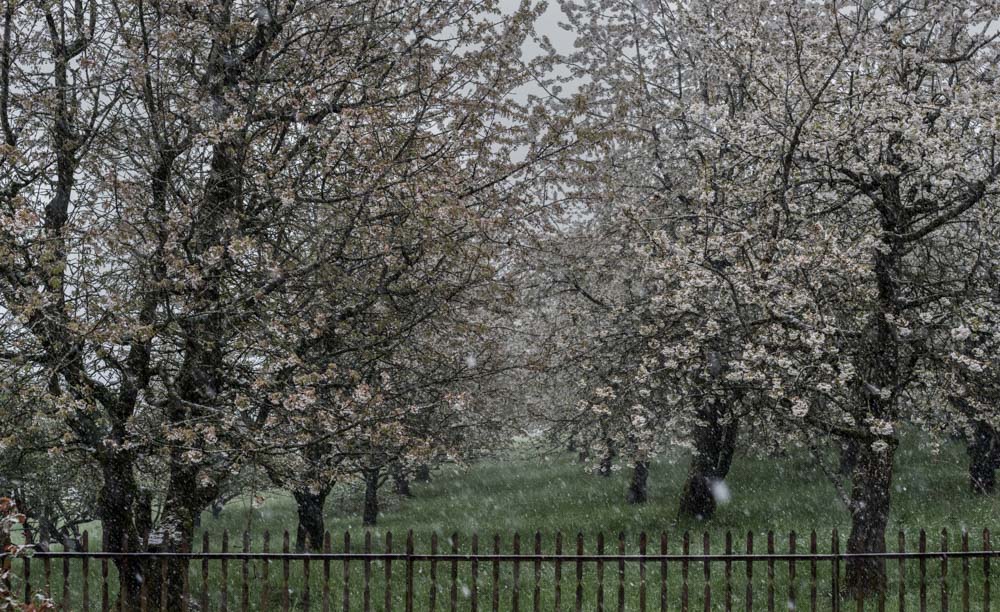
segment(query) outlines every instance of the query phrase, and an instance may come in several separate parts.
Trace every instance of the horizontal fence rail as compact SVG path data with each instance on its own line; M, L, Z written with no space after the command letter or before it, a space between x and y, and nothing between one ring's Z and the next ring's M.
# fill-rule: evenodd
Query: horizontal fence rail
M329 532L317 552L292 552L288 531L282 533L280 550L272 550L269 532L257 544L244 532L239 549L230 546L229 532L222 533L221 548L212 551L210 535L203 533L199 550L113 552L89 551L86 531L78 551L40 551L12 561L19 578L10 586L30 601L47 600L61 610L183 610L192 612L268 610L411 611L587 610L610 611L810 610L859 611L993 610L991 560L1000 555L992 546L988 529L973 547L966 531L954 538L942 530L935 549L929 549L926 531L919 531L915 549L908 550L904 532L897 533L896 550L867 553L841 552L841 536L834 529L822 552L815 531L802 543L793 531L779 543L774 533L759 534L767 551L755 550L755 533L746 533L738 548L730 532L713 552L709 533L700 537L639 534L631 539L621 532L607 541L602 533L588 541L582 534L544 538L540 532L524 542L519 534L480 541L479 535L417 538L408 531L402 548L394 546L392 533L386 532L375 546L372 532L365 532L362 547L353 546L348 532L335 547ZM864 592L847 588L848 565L864 560L875 562L875 577Z

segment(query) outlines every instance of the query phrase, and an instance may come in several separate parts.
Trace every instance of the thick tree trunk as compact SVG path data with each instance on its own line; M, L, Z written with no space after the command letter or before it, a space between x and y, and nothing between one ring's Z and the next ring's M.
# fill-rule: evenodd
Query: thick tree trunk
M895 446L891 445L881 451L874 450L868 445L861 444L858 448L857 464L854 471L851 504L852 525L846 552L850 554L885 552L885 535L890 509L890 497ZM845 588L851 597L859 596L866 597L886 588L886 573L885 560L881 558L862 558L847 559Z
M219 494L218 486L214 484L203 484L199 478L199 468L182 458L182 449L171 449L170 475L160 527L162 531L162 543L158 545L165 550L192 550L193 546L195 520ZM171 558L167 563L167 583L162 585L158 567L153 573L154 579L149 581L149 593L150 601L160 601L159 588L167 588L168 610L182 610L190 602L182 602L183 579L188 573L189 561L184 558Z
M648 498L648 490L647 486L648 474L648 462L644 461L637 461L633 469L631 482L626 497L627 503L635 505L645 503Z
M1000 434L987 424L981 421L976 421L974 425L973 437L967 446L967 451L970 458L970 464L969 471L971 488L974 493L988 495L993 493L996 489L996 473L1000 465Z
M328 487L317 492L306 490L297 490L292 492L297 504L298 525L296 535L296 552L302 552L308 550L319 553L322 549L325 534L324 511L325 501L332 488Z
M121 451L110 451L102 463L103 484L98 499L98 513L102 526L102 549L107 552L141 551L142 539L137 530L135 517L139 492L133 471L133 459L130 453ZM134 558L114 558L114 562L120 578L119 596L122 600L120 607L126 609L138 602L144 572L141 562Z
M379 472L378 468L365 470L364 476L365 482L365 494L363 512L363 526L372 526L376 525L379 509L378 504Z
M733 419L722 423L723 413L721 409L716 407L707 407L699 413L699 418L706 424L695 428L694 433L695 454L692 458L687 479L682 492L679 507L679 516L707 520L713 516L717 506L715 493L718 482L724 480L730 470L735 450L739 423Z

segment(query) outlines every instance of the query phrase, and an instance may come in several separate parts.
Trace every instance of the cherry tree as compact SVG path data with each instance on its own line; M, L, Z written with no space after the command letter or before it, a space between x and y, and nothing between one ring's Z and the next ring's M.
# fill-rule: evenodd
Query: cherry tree
M812 445L817 432L849 440L858 453L846 502L853 517L848 552L883 551L897 433L904 421L920 424L930 433L944 433L943 421L969 429L996 421L996 410L988 401L996 378L989 360L996 333L996 125L996 3L934 2L807 3L805 2L563 3L582 48L571 64L595 79L587 92L592 129L607 125L619 139L600 136L593 154L579 162L596 175L604 164L603 201L621 211L622 223L634 222L646 233L640 274L653 289L649 334L650 375L687 402L703 406L688 412L695 434L740 417L780 441ZM884 565L876 559L852 559L848 565L848 588L864 594L885 583Z
M344 433L353 420L340 402L327 411L315 411L317 392L328 388L352 395L351 363L338 370L338 354L309 354L313 339L338 336L345 320L377 310L429 282L442 294L502 262L490 252L531 216L514 185L551 144L533 127L517 128L519 108L507 96L528 74L516 68L520 47L535 14L530 5L505 18L493 2L321 2L314 0L149 3L119 0L110 2L4 3L0 89L1 148L0 284L4 378L30 381L32 423L44 423L54 446L89 457L102 473L98 508L107 550L138 550L151 529L179 547L189 545L196 517L241 468ZM374 333L387 345L420 317L438 317L438 309L403 313L414 320L383 317ZM124 597L136 596L144 568L137 560L118 559ZM184 564L171 563L170 584L179 584ZM150 501L162 506L161 523L153 527ZM533 139L526 157L515 159L510 151ZM407 266L420 272L393 286Z

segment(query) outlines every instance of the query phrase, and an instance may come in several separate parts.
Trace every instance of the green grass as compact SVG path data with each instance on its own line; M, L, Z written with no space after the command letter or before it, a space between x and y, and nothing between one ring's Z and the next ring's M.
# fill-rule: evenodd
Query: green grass
M713 552L721 553L726 531L732 531L736 549L742 551L747 532L752 532L756 551L766 551L767 531L775 531L777 551L787 550L788 531L798 532L798 551L807 551L810 530L819 532L819 551L829 550L831 529L840 528L842 547L849 527L849 516L832 484L802 453L792 452L785 458L738 457L728 480L733 498L708 522L676 521L676 505L686 470L685 458L659 460L650 469L650 501L639 508L624 503L628 474L625 469L608 478L594 476L568 454L548 458L522 452L514 457L437 471L431 484L413 484L413 497L405 500L385 494L378 527L371 530L375 550L381 550L387 532L393 532L394 550L402 550L407 530L413 529L417 551L428 551L432 532L439 534L442 550L450 548L448 535L458 533L458 550L468 551L470 534L479 533L480 552L491 549L494 534L501 535L501 551L510 552L513 532L521 533L521 552L530 552L536 530L542 534L542 551L551 552L556 531L564 532L564 552L572 551L578 531L584 535L585 551L594 552L597 533L605 533L607 551L616 550L619 531L625 534L627 551L636 552L639 532L649 533L651 553L658 548L661 531L668 533L670 552L679 552L684 531L691 532L691 549L700 552L703 534L707 532ZM979 548L981 529L999 527L1000 497L974 497L969 491L964 450L960 445L948 445L935 457L914 437L901 446L897 456L889 541L894 549L897 529L905 531L908 548L916 545L919 528L927 529L929 549L939 550L942 528L950 531L950 547L957 550L962 529L970 531L971 548ZM223 531L230 532L230 550L241 550L242 531L251 532L254 550L260 550L263 531L271 532L271 551L279 550L283 530L289 530L294 541L295 507L291 497L275 491L261 507L252 507L249 498L231 502L215 520L206 512L201 526L211 534L213 551L218 549ZM355 488L341 487L332 494L325 514L336 552L343 549L343 532L350 532L354 550L358 550L366 535L360 524L361 500ZM272 563L268 571L266 602L261 606L264 565L258 562L247 565L251 609L281 609L283 587L281 563ZM952 609L962 609L963 563L952 559L946 584ZM414 567L418 610L427 610L431 584L429 562L418 562ZM751 584L757 609L765 609L768 596L768 564L756 562ZM289 601L294 609L303 609L304 582L301 562L289 564ZM539 576L541 610L554 609L554 566L542 563ZM458 609L468 609L472 586L471 565L462 562L456 566ZM931 609L940 609L940 559L927 560L927 597ZM437 609L448 610L452 567L446 562L437 564ZM703 609L703 565L693 563L689 569L690 609ZM583 564L584 610L595 610L598 584L595 564ZM229 609L237 609L242 595L241 562L227 564ZM513 568L507 562L500 567L500 609L513 609ZM775 601L784 610L789 595L788 562L775 563ZM638 564L630 563L625 570L626 610L638 610ZM969 566L970 598L974 609L982 609L983 576L981 560ZM531 610L535 567L522 563L520 578L520 608ZM918 609L918 562L911 561L904 567L908 609ZM350 563L351 609L362 610L363 563ZM372 610L382 610L385 565L376 562L371 568ZM478 577L480 609L488 610L492 592L492 566L481 562ZM576 577L574 564L562 565L562 606L572 610ZM618 566L605 564L604 595L610 609L617 609ZM819 609L829 609L831 572L828 562L817 567ZM323 562L312 562L310 582L311 608L321 610ZM214 561L209 566L208 596L214 610L222 594L221 563ZM798 562L796 588L801 609L808 609L810 564ZM683 568L674 563L667 569L671 610L679 604ZM341 610L343 563L330 564L332 608ZM743 610L746 564L733 564L733 604ZM724 565L711 565L713 609L722 609ZM404 565L393 563L393 609L403 609ZM648 565L649 609L659 603L659 563ZM898 565L891 561L889 609L897 609ZM192 565L190 583L194 593L202 592L200 562ZM60 567L53 571L52 592L61 593ZM78 591L78 570L73 570L72 591ZM99 585L97 567L91 566L92 583ZM995 599L1000 599L1000 585L994 576Z

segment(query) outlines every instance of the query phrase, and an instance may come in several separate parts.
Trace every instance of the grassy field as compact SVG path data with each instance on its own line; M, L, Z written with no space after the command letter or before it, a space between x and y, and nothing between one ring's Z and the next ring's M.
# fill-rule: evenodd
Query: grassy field
M637 508L623 502L628 474L623 470L606 479L590 474L569 454L549 458L523 452L514 457L436 471L430 484L414 484L412 499L384 496L384 512L371 535L379 551L388 531L393 532L394 550L401 551L407 530L413 529L417 551L428 551L432 532L439 534L442 549L450 548L449 534L458 533L458 550L467 552L471 533L479 533L481 552L492 546L494 533L501 535L501 551L510 551L513 532L521 533L522 551L531 550L533 534L541 531L543 551L551 552L556 531L564 532L564 550L570 550L578 532L584 534L585 551L594 552L597 533L604 532L609 552L617 547L618 532L625 533L627 551L636 552L639 532L648 532L653 551L663 531L669 535L671 552L679 552L683 532L691 532L692 548L700 550L703 534L707 532L714 552L721 552L726 531L731 531L739 551L748 531L753 533L756 551L764 551L769 529L776 533L777 550L787 550L788 531L797 531L800 552L807 549L810 529L819 532L820 551L829 550L831 528L840 528L843 547L850 518L829 480L804 456L762 459L739 456L728 480L732 496L709 523L676 521L676 505L686 468L686 459L661 460L650 468L650 502ZM942 529L950 531L950 547L957 550L961 532L968 529L972 548L979 548L982 528L1000 529L1000 497L974 497L969 491L964 450L955 444L935 456L912 438L898 451L890 541L894 548L897 530L904 530L908 547L916 545L919 528L926 528L930 549L939 549ZM290 497L274 492L261 507L252 507L249 498L232 501L215 520L206 512L201 526L210 533L216 551L224 531L230 532L230 550L241 550L242 531L250 531L254 550L260 550L263 531L271 532L271 551L279 549L284 529L294 537L295 507ZM360 524L360 496L347 486L330 496L326 519L337 551L342 549L344 531L349 532L356 551L366 535ZM265 586L263 563L248 564L251 609L281 609L284 590L281 567L270 566ZM191 587L194 592L206 591L212 609L218 609L223 586L221 563L210 563L208 584L203 587L200 564L191 568ZM237 609L242 595L242 564L232 561L227 568L226 594L230 609ZM963 590L962 562L952 559L946 584L952 608L961 609ZM289 604L296 609L304 609L305 583L300 562L289 567ZM554 566L544 563L539 572L540 610L554 609ZM455 589L460 609L468 609L473 584L469 563L457 564ZM416 563L417 610L429 610L430 566L427 562ZM927 561L929 609L941 609L940 560ZM584 610L597 609L598 583L594 564L583 565ZM981 561L973 561L968 569L972 609L981 609L984 578ZM757 562L751 584L757 609L766 609L768 567ZM451 564L437 564L437 608L447 610L451 587ZM378 562L370 567L372 610L383 609L384 566ZM500 610L513 609L513 569L505 563L500 570ZM363 563L355 562L348 567L353 609L362 610ZM690 609L703 609L703 566L690 567ZM526 563L521 569L520 607L530 611L535 578L534 567ZM638 564L629 564L625 571L626 609L638 609ZM910 561L905 568L908 609L918 609L918 563ZM790 597L787 562L775 567L775 598L783 609ZM490 565L483 563L478 574L480 609L488 609L493 587ZM744 564L733 564L733 603L743 610L747 583ZM576 566L565 564L562 570L562 605L571 610L576 580ZM311 609L321 609L323 564L313 562L310 581ZM610 610L617 605L618 567L606 566L603 591ZM830 567L823 563L817 568L820 609L829 609ZM800 604L809 599L809 563L798 563L795 589ZM670 566L667 577L672 609L679 603L683 568ZM334 563L330 587L334 609L341 610L343 564ZM712 566L713 609L722 609L723 565ZM650 609L659 604L659 564L650 564L648 571ZM393 609L402 609L403 566L393 563ZM892 561L889 609L897 609L898 566ZM1000 600L1000 582L993 576L994 599ZM60 577L53 576L52 591L61 592ZM79 590L75 576L71 590Z

